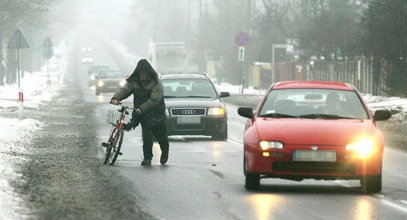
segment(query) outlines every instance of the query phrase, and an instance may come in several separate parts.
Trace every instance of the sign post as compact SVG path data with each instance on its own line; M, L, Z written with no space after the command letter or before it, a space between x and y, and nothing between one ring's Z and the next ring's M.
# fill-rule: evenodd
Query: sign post
M53 44L49 37L47 37L44 42L43 45L43 55L46 60L47 76L47 85L51 87L51 82L49 72L49 60L54 54L53 48Z
M24 101L23 97L24 97L23 93L23 89L21 85L21 70L20 53L20 49L27 48L29 48L29 44L27 42L19 29L17 29L14 34L8 46L9 49L17 49L17 77L19 92L19 119L22 120L23 118L23 101Z
M241 86L240 93L243 93L244 91L244 86L246 79L244 78L246 78L243 73L243 68L242 70L243 63L245 59L245 48L248 44L250 40L250 35L246 32L238 32L235 36L235 42L239 48L238 53L238 58L240 69L240 82Z

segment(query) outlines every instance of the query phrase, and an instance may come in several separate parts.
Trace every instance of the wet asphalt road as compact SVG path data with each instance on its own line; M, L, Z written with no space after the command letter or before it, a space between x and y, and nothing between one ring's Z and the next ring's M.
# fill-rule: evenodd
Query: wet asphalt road
M359 181L320 181L308 180L300 182L289 181L278 179L262 179L259 192L249 192L244 189L244 178L242 170L242 137L245 120L237 115L235 106L228 103L229 119L229 139L225 141L213 141L209 138L196 136L192 137L178 136L170 138L170 158L167 166L160 166L159 161L160 151L158 145L154 145L153 166L148 168L140 166L142 159L142 142L140 129L125 133L124 143L122 147L123 156L119 157L117 163L112 167L106 167L110 172L114 172L130 183L131 190L153 216L165 219L407 219L407 176L404 171L407 166L407 152L386 148L384 156L383 179L383 193L372 195L366 195L360 192ZM96 96L93 89L88 87L86 83L81 83L85 101L95 105L94 116L97 122L96 127L97 140L101 142L106 140L110 130L109 126L105 121L107 111L118 108L107 104L113 94L109 93ZM99 60L109 59L109 55L103 55L102 50L99 54ZM101 160L103 153L101 148L98 152ZM125 104L131 105L131 101Z

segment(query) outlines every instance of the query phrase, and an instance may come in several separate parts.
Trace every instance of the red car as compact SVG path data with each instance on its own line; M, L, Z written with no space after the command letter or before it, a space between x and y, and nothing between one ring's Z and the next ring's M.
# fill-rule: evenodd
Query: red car
M321 81L288 81L273 84L255 110L251 108L242 107L238 109L239 115L248 118L244 135L244 163L245 187L249 190L257 189L260 184L260 178L280 178L300 181L304 179L330 180L335 179L360 179L363 191L371 193L380 192L382 185L382 160L384 141L383 136L376 125L376 121L390 119L391 113L387 110L377 110L373 115L354 86L345 83Z

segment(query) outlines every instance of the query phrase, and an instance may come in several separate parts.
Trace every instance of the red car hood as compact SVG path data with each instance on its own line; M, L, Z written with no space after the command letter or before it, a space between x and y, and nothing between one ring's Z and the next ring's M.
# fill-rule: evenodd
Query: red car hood
M255 123L258 131L260 140L274 140L283 142L285 144L304 144L327 145L344 145L348 144L361 136L371 134L374 127L371 120L359 120L337 119L296 119L286 118L282 119L270 118L258 118Z

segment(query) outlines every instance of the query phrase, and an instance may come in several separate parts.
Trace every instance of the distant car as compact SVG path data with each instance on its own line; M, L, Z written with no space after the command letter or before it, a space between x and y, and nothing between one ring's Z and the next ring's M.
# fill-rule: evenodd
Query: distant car
M105 65L92 65L88 70L88 85L91 86L95 85L96 76L98 75L101 70L109 69L109 66Z
M104 70L100 70L98 75L97 75L95 79L96 81L96 95L98 95L103 92L115 92L118 88L123 87L126 83L125 77L126 77L121 70L113 69L102 69Z
M355 88L349 84L337 82L307 81L290 81L273 84L258 106L256 110L244 107L238 108L238 113L242 116L248 118L244 135L244 161L245 187L250 190L258 188L260 183L260 178L281 178L300 181L306 179L330 180L335 179L357 179L361 181L362 189L366 192L373 193L381 191L382 185L382 163L384 139L377 126L375 121L386 120L392 116L389 110L377 110L374 115L370 111Z
M82 47L81 51L84 52L92 52L93 48L89 46L85 46L83 47Z
M81 57L81 62L84 64L93 63L94 62L94 58L92 56L89 55Z
M216 140L226 140L228 136L227 115L227 111L221 98L230 96L229 92L222 92L218 94L209 77L205 74L166 74L161 76L164 92L164 97L167 109L167 115L166 124L169 135L203 135L210 136Z

